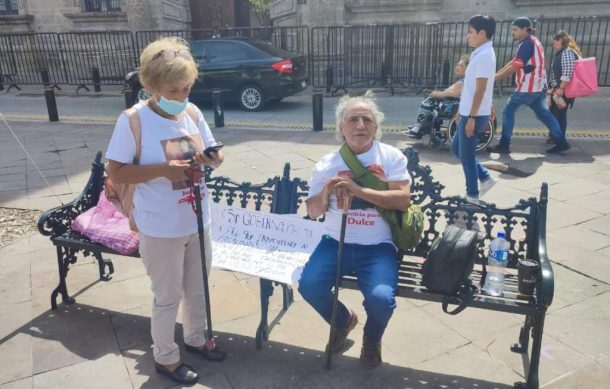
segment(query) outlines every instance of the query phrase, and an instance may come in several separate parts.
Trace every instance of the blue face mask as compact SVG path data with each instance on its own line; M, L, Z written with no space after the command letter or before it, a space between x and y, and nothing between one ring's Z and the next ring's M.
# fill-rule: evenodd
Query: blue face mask
M169 100L161 96L157 103L158 107L165 112L170 115L176 116L183 112L186 108L189 102L188 96L183 102L181 102L174 100Z

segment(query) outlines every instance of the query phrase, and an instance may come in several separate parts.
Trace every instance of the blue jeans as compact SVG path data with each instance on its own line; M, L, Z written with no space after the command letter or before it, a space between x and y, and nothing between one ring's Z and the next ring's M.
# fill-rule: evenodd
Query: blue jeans
M376 245L346 244L344 246L343 258L341 262L341 275L355 273L360 289L364 296L364 306L368 317L364 329L364 335L368 341L375 342L380 341L396 306L395 298L398 282L398 272L397 251L391 243L383 243ZM324 235L312 254L303 271L299 283L299 292L308 303L329 323L331 319L333 299L332 289L335 281L339 241ZM343 329L348 327L349 312L345 305L339 302L337 311L336 328Z
M509 99L502 113L502 133L499 145L509 147L514 126L515 118L515 114L518 108L522 105L526 105L532 109L540 121L544 123L549 130L551 135L558 146L564 146L567 142L564 134L561 130L558 121L549 109L546 99L546 91L532 93L514 92Z
M465 129L468 118L460 115L460 120L454 137L452 141L451 148L452 152L460 159L463 169L466 181L466 195L473 197L478 198L479 194L478 185L478 181L485 181L489 179L490 175L487 169L481 164L476 155L476 149L478 141L478 134L483 132L489 121L489 116L477 116L475 119L475 134L471 137L467 137L465 133Z

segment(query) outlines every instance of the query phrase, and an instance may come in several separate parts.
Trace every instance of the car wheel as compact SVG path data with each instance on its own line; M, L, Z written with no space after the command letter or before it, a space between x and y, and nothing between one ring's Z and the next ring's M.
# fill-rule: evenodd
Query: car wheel
M257 111L262 109L265 104L265 97L263 92L261 88L257 86L253 85L249 85L242 88L239 93L238 98L239 103L242 108L247 111Z
M140 86L136 87L136 88L134 92L136 102L147 100L151 97L151 93L147 91L147 90Z

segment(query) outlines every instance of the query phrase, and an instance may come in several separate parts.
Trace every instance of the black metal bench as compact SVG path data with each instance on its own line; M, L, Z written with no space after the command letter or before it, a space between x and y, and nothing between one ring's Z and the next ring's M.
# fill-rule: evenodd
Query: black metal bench
M503 297L493 297L479 293L469 307L519 314L526 316L517 341L511 348L513 352L527 354L531 330L533 340L526 383L515 383L517 387L537 388L541 343L546 310L552 303L554 291L554 280L552 268L546 252L546 208L548 196L547 184L542 185L540 199L532 198L521 200L513 207L501 209L492 204L473 205L458 197L442 197L443 186L432 178L430 167L421 165L416 151L409 147L405 152L409 160L408 169L413 179L412 202L422 205L427 221L423 239L414 251L401 255L398 297L441 302L444 295L429 292L421 284L421 258L425 257L434 239L441 234L447 224L461 223L470 228L478 228L486 238L478 253L477 264L471 278L478 284L485 278L486 250L495 232L502 229L510 243L509 268ZM60 282L51 295L51 307L57 309L56 297L61 294L63 303L71 304L75 301L68 293L66 282L69 266L77 261L76 254L94 255L98 263L100 279L109 280L114 270L112 262L102 257L103 253L120 254L90 241L71 229L70 224L77 216L97 203L104 181L104 173L100 152L93 163L91 176L83 191L74 201L43 213L38 223L39 232L48 236L56 247ZM205 177L213 201L241 207L281 214L296 213L303 204L308 188L307 183L299 178L290 179L290 166L286 163L282 177L277 176L262 184L236 183L225 177L213 177L211 169ZM260 350L272 327L268 323L269 299L278 285L282 288L283 308L275 322L287 311L293 300L292 286L260 278L261 319L256 332L256 347ZM523 297L517 293L516 267L518 260L526 258L537 261L540 266L534 297ZM358 289L357 280L351 275L342 278L342 287ZM140 256L136 252L132 257Z

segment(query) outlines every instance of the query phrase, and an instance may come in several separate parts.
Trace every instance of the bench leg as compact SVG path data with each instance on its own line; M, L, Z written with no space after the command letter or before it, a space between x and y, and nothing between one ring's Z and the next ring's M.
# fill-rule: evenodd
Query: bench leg
M53 291L51 295L51 306L53 310L57 310L57 304L56 300L59 293L62 295L62 301L66 304L72 304L76 301L68 295L66 281L67 273L69 269L69 264L75 262L74 252L73 254L70 249L57 246L56 248L58 264L59 282L58 286Z
M259 325L257 329L255 338L256 342L256 349L261 351L262 347L262 342L268 340L268 317L269 299L273 293L274 288L271 280L264 279L260 278L260 288L261 310L261 317Z
M286 311L288 310L290 305L294 302L293 291L292 287L290 285L284 284L280 284L282 285L283 293L283 310Z
M94 254L95 257L98 263L99 275L101 281L109 281L112 279L112 275L114 272L113 262L109 259L104 259L100 252ZM109 269L106 272L106 266Z
M519 341L511 346L511 351L517 353L525 354L528 352L529 340L529 334L531 330L533 320L532 315L526 315L525 321L524 325L520 329Z
M516 383L514 387L520 388L535 389L539 389L539 367L541 347L544 324L546 310L535 313L533 317L533 326L532 337L533 341L532 346L532 350L529 367L527 374L527 383Z

